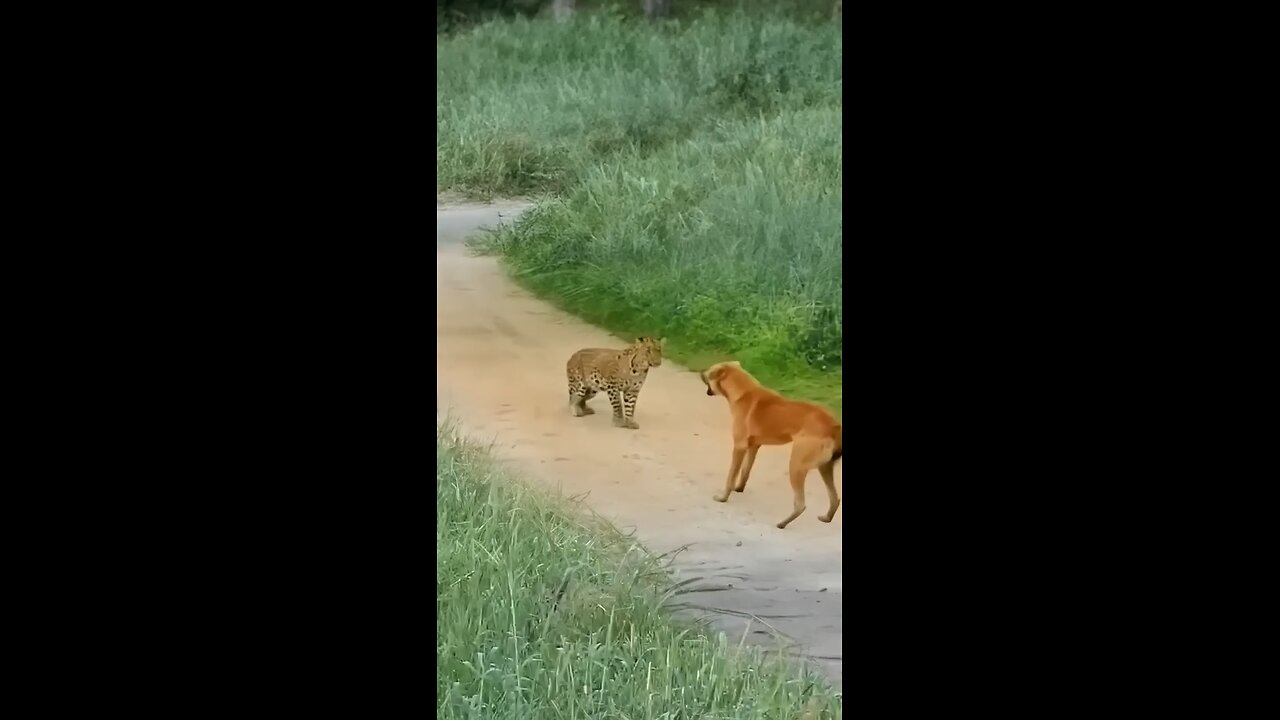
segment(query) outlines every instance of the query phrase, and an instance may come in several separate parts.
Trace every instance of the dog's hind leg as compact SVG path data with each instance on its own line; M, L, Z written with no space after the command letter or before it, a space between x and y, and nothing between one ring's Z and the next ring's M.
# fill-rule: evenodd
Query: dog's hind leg
M732 455L731 466L727 478L723 494L714 495L712 498L718 502L726 502L731 491L734 487L734 483L743 461L746 450L745 446L740 448L735 444Z
M833 471L835 461L833 460L821 465L818 468L826 488L829 500L829 509L827 514L819 516L819 520L825 523L829 523L834 517L836 511L840 505L840 500L836 489Z
M759 445L750 445L747 450L745 462L736 486L734 490L738 492L744 492L746 484L753 466L758 451L760 447Z

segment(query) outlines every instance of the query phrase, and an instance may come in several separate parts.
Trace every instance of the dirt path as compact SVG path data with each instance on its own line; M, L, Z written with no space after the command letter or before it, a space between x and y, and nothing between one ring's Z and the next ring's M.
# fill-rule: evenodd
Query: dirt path
M787 514L791 501L786 475L787 448L762 448L745 494L733 493L727 505L710 499L722 487L730 456L730 418L724 399L707 395L697 376L669 361L651 371L636 407L637 431L612 427L607 399L597 396L591 403L598 414L576 419L569 411L563 366L570 353L582 347L621 347L624 342L531 296L509 280L494 259L470 257L461 242L479 227L511 220L523 206L513 204L437 207L437 412L448 411L469 434L497 443L498 454L518 464L529 476L571 495L588 494L585 502L660 554L688 544L675 566L683 577L702 577L703 591L682 597L714 614L714 620L735 643L747 632L749 641L770 642L770 626L799 644L795 653L808 655L839 687L842 679L842 533L845 508L841 462L835 476L844 503L830 525L817 521L828 500L815 472L809 479L807 511L784 531L773 526Z

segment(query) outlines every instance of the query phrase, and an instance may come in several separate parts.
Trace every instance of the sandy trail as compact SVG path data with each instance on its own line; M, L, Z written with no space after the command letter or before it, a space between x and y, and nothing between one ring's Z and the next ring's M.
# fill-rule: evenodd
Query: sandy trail
M745 493L733 493L725 505L710 499L723 486L731 451L729 411L722 397L708 397L696 374L669 361L651 371L636 406L637 431L612 427L607 396L597 395L590 403L597 414L578 419L570 414L563 367L569 355L581 347L622 347L625 342L537 299L510 281L494 259L471 257L461 242L479 228L513 220L523 204L437 206L437 412L449 412L468 434L495 443L498 454L519 466L528 477L559 489L564 495L585 495L589 506L660 554L688 544L674 565L680 576L706 578L697 585L706 590L681 598L714 614L712 619L735 643L747 632L748 642L773 643L769 626L797 643L794 653L809 656L839 687L842 683L842 530L845 507L841 462L835 476L843 504L830 525L817 520L828 501L817 472L809 474L806 512L783 531L773 526L788 514L792 498L785 471L789 446L762 448Z

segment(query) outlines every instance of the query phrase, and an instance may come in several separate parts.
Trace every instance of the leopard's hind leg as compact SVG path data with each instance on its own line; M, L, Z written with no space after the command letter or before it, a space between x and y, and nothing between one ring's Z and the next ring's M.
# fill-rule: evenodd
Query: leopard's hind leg
M572 375L569 379L569 395L572 412L575 417L580 417L592 414L596 411L586 406L586 402L592 398L596 393L596 391L587 387L585 383L579 378L573 378Z

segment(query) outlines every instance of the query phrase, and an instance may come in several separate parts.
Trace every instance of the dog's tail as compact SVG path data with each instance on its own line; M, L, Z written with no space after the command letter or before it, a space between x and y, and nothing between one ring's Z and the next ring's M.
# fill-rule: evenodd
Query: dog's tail
M842 425L836 424L833 429L832 438L834 446L830 462L833 463L841 459L843 453L842 440Z

